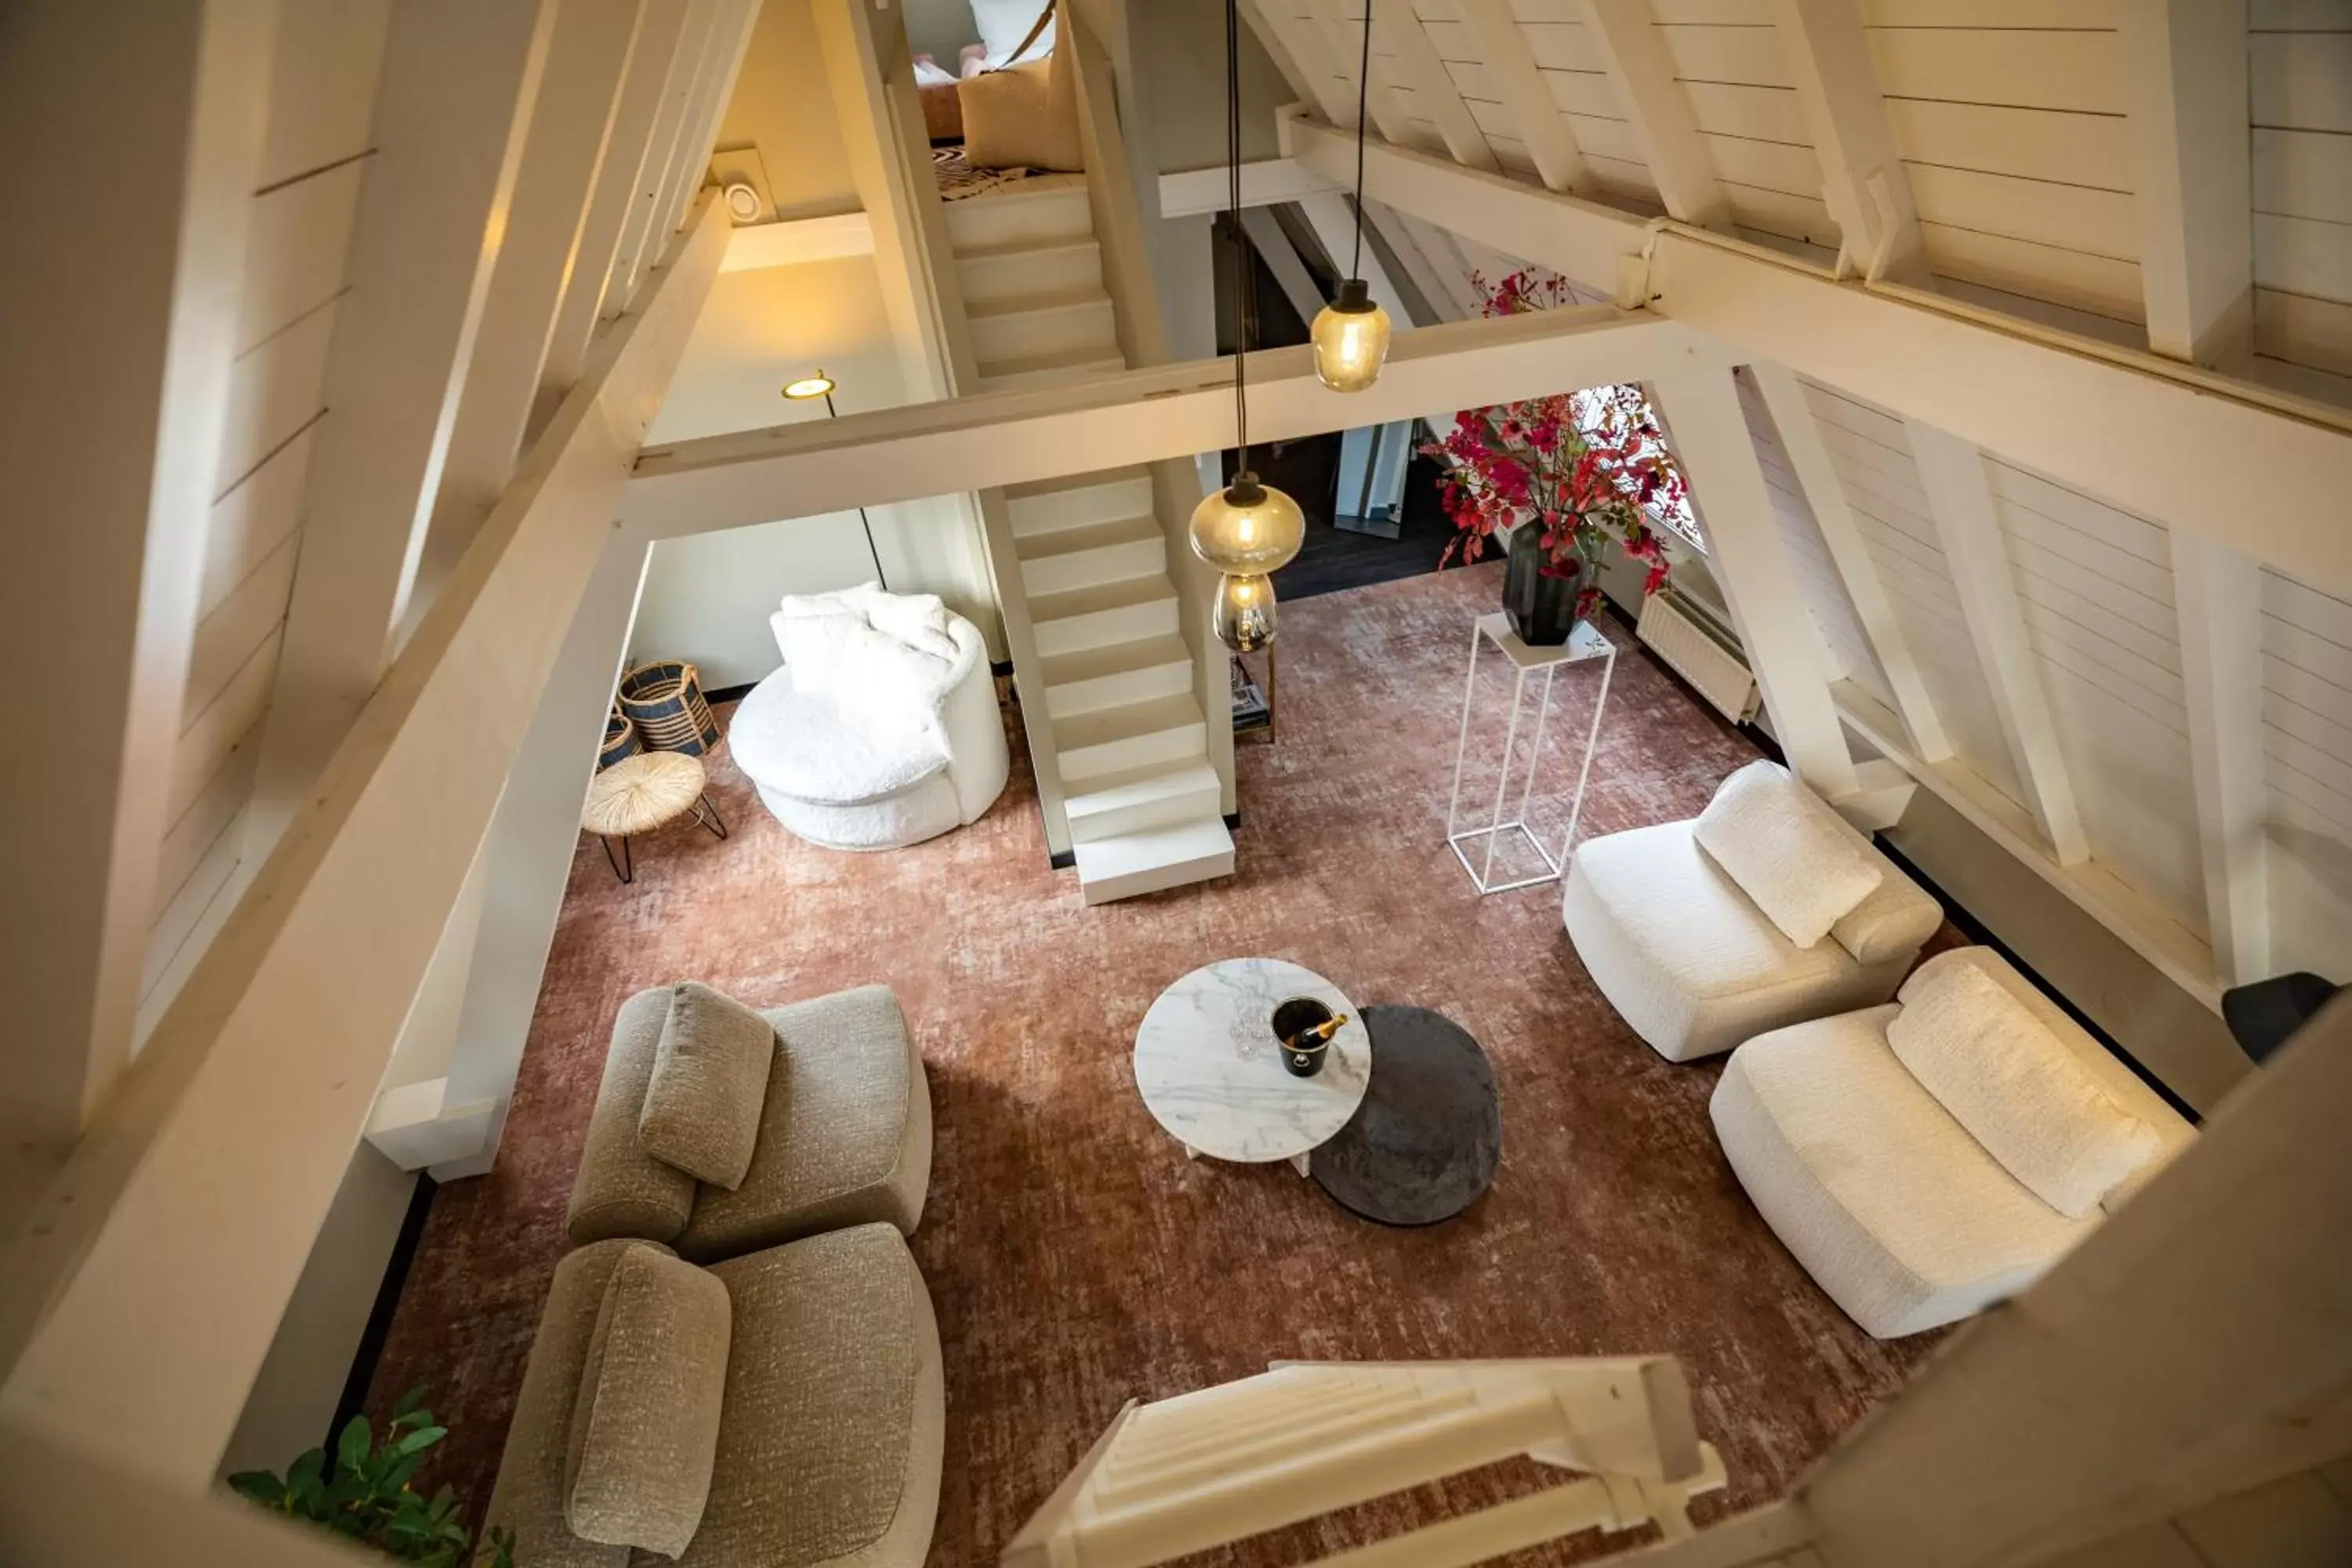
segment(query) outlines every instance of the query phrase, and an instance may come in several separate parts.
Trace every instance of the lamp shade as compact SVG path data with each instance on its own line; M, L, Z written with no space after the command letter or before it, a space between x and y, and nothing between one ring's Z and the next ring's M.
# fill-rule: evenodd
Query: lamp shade
M836 388L837 383L820 368L811 376L800 379L787 384L782 390L782 395L789 400L804 401L825 396Z
M1362 391L1375 384L1388 352L1391 327L1387 313L1370 300L1367 285L1360 279L1343 280L1337 299L1318 312L1310 329L1317 375L1325 386L1342 392Z
M1192 515L1189 531L1191 546L1200 558L1223 574L1263 576L1287 563L1297 555L1304 541L1304 515L1297 504L1282 490L1262 485L1251 472L1244 471L1224 489L1202 499Z
M1262 574L1227 574L1220 579L1213 616L1213 631L1223 644L1237 651L1252 651L1270 644L1276 635L1276 600L1270 578Z

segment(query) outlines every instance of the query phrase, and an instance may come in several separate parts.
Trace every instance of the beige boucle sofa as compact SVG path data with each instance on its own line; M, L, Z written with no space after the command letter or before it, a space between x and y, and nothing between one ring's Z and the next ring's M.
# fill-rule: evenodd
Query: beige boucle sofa
M932 1116L921 1058L889 987L870 985L761 1013L776 1031L776 1045L750 1169L735 1190L709 1185L643 1152L638 1128L669 1006L671 987L654 988L631 997L619 1010L596 1105L571 1200L567 1227L575 1245L628 1237L666 1243L689 1261L708 1263L842 1227L882 1221L911 1235L921 1215L931 1159Z
M707 1271L725 1286L731 1322L706 1497L679 1563L688 1568L918 1568L927 1556L937 1510L943 1450L944 1396L940 1340L929 1298L899 1232L879 1222L809 1237L716 1264ZM529 1360L486 1523L515 1532L515 1561L530 1568L620 1568L647 1557L626 1545L597 1544L572 1532L565 1510L579 1464L574 1404L594 1394L583 1384L609 1284L627 1251L658 1243L602 1240L573 1252L560 1264ZM653 1426L672 1418L668 1410L609 1410L611 1394L596 1401L597 1416ZM677 1492L676 1461L645 1464L647 1498ZM600 1364L619 1353L609 1344L599 1348Z

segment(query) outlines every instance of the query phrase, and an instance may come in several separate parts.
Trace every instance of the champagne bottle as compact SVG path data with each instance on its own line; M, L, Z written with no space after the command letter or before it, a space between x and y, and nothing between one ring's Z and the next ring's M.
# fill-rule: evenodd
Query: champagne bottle
M1336 1015L1326 1021L1299 1031L1287 1044L1293 1048L1301 1048L1311 1046L1328 1043L1349 1020L1347 1015Z

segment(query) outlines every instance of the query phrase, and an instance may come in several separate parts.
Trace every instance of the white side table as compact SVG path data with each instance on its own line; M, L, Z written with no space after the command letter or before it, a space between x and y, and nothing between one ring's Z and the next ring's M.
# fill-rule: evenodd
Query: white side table
M1478 616L1474 625L1447 829L1447 841L1482 896L1559 880L1575 839L1592 757L1613 670L1617 647L1588 622L1579 620L1565 645L1532 647L1511 630L1507 615L1499 611ZM1552 700L1554 678L1562 667L1594 659L1602 661L1601 679L1559 852L1556 857L1527 822ZM1514 668L1512 707L1492 808L1484 826L1465 826L1460 819L1462 788L1479 650L1481 642L1490 642ZM1503 819L1517 758L1517 742L1526 688L1535 672L1542 672L1532 744L1528 752L1516 816ZM1510 832L1522 836L1548 869L1498 884L1493 879L1496 843ZM1483 852L1475 864L1470 848L1483 840Z

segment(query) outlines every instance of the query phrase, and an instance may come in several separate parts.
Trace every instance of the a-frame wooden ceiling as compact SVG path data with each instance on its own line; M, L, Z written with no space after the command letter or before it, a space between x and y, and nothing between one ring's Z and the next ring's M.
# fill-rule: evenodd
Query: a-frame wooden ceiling
M2352 406L2352 0L2252 0L2251 6L2173 7L2213 19L2167 26L2164 6L2099 0L1376 0L1369 118L1383 140L1646 214L1663 213L1826 261L1843 250L1853 270L1896 278L2051 325L2221 367L2323 401ZM1254 22L1306 102L1334 124L1353 125L1361 0L1256 0Z

